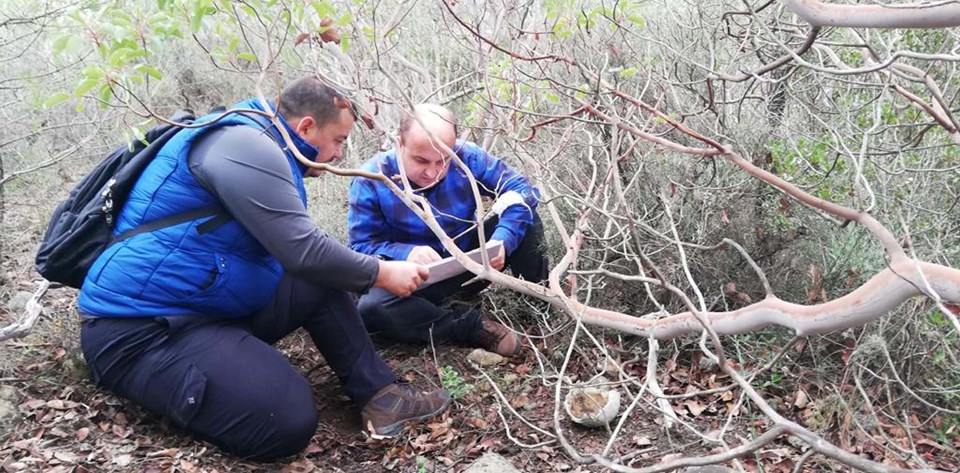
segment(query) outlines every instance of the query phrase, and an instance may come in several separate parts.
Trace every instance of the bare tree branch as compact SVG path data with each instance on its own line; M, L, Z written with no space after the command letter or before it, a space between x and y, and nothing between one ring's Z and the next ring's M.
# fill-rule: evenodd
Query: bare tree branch
M784 5L811 26L820 27L829 26L840 27L889 28L944 28L960 26L960 5L953 2L943 2L938 4L862 5L831 4L815 0L783 0Z

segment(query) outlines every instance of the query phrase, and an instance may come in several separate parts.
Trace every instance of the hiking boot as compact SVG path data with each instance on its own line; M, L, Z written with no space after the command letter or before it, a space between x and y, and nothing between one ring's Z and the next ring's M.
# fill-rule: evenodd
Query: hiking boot
M522 346L520 338L509 329L500 323L486 317L482 317L480 330L476 335L477 345L485 350L495 353L508 358L516 356L520 353Z
M395 436L401 432L405 422L424 420L435 416L441 413L449 406L451 399L448 393L443 389L439 389L429 392L421 391L409 384L396 382L388 385L380 389L362 409L361 416L363 427L372 438L377 439L387 438Z

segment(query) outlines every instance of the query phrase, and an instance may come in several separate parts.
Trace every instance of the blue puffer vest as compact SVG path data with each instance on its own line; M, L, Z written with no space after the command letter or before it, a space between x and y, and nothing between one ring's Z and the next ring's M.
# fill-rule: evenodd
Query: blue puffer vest
M81 289L78 303L81 314L104 317L140 317L201 314L228 318L246 316L265 306L271 299L283 274L281 266L239 223L231 219L208 233L199 234L196 226L214 217L205 217L199 219L141 234L108 247L98 258L88 273ZM209 126L182 130L167 143L139 178L119 216L114 231L117 235L145 223L218 203L216 198L199 184L189 170L189 150L197 138L215 127L241 125L262 128L259 123L243 115L233 114ZM304 168L285 147L287 158L300 195L306 206L306 195L303 183ZM288 132L304 156L313 161L318 151L303 140L284 122ZM255 99L237 103L233 108L262 109ZM198 123L210 121L213 116L199 118Z

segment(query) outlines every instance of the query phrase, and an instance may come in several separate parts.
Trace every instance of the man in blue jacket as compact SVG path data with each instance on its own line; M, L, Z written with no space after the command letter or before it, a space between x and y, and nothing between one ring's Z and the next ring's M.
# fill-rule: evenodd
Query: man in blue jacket
M311 441L318 420L310 385L271 344L300 327L305 328L353 401L360 407L364 429L376 437L398 434L405 421L426 419L442 412L450 402L445 390L423 392L401 383L375 351L350 294L374 289L407 297L430 275L422 265L405 262L385 262L350 250L319 229L308 217L303 177L317 174L296 160L273 125L253 115L231 114L216 122L211 115L198 120L209 125L181 130L160 152L139 178L118 218L116 235L151 221L220 203L225 210L222 214L143 233L108 247L88 272L80 293L81 346L94 383L169 418L177 425L239 456L267 460L300 452ZM279 101L280 120L299 151L310 160L323 163L338 159L356 118L343 96L316 78L306 77L285 88ZM263 110L257 100L246 100L233 108Z
M433 104L420 104L400 122L398 148L377 155L363 166L363 170L382 173L402 185L400 164L414 191L428 201L441 227L460 249L467 251L479 247L475 213L477 205L467 176L462 168L453 165L440 143L456 153L473 175L482 195L494 199L491 211L496 215L484 223L485 238L490 242L501 241L504 249L489 262L496 271L509 266L514 274L529 281L540 282L547 277L547 263L542 249L543 227L536 212L538 193L524 176L471 142L457 140L457 119L447 108ZM478 307L450 303L456 299L470 298L487 285L477 282L461 287L475 275L468 272L424 288L407 298L375 288L360 298L359 308L367 329L398 341L425 342L433 340L483 348L505 356L514 356L522 349L519 337L501 324L484 316ZM348 218L350 245L354 250L386 260L428 264L450 255L429 228L385 185L378 181L357 177L351 184Z

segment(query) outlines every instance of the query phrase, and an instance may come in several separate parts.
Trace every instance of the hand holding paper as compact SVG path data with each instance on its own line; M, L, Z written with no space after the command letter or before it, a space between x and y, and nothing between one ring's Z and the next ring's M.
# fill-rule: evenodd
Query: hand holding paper
M425 287L431 284L445 280L462 273L467 270L452 256L430 264L426 266L429 271L429 279L425 281L421 288ZM498 270L502 270L505 262L505 251L502 241L492 240L487 243L486 250L488 256L491 262L491 267ZM481 249L478 248L467 253L466 254L470 259L478 263L482 263ZM499 266L501 267L497 268L494 263L499 256Z
M494 269L498 271L503 271L505 264L505 250L502 241L496 240L491 240L488 242L488 246L493 245L499 245L500 249L498 253L494 256L490 256L490 266Z
M412 249L407 257L407 261L419 264L427 265L438 261L442 259L438 253L432 248L428 246L417 246Z

